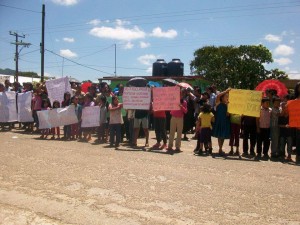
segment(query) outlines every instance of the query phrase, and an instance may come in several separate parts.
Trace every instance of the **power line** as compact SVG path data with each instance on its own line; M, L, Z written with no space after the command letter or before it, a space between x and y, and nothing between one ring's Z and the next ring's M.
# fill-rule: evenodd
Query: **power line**
M0 6L4 7L9 8L20 10L25 11L37 13L42 13L40 12L28 9L21 8L7 5L1 4L0 5Z
M77 62L64 57L52 51L45 49L45 51L49 52L62 58L73 63L86 68L100 72L110 75L111 75L113 74L104 71L93 68L82 64Z

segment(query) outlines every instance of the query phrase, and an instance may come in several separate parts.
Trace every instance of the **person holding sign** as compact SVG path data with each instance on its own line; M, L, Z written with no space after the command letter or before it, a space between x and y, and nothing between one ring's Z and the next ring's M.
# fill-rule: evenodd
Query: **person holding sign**
M110 111L110 118L109 122L110 134L110 146L111 148L114 144L115 142L115 148L117 149L119 146L121 139L121 125L123 124L123 120L121 110L123 106L123 105L121 102L120 104L117 96L113 96L112 98L112 102L109 106L108 110Z
M230 118L227 111L228 99L228 94L230 90L231 89L227 89L227 90L219 94L218 95L216 99L216 105L215 122L213 126L213 136L217 138L218 138L219 151L219 155L223 156L225 153L224 154L222 147L223 149L224 140L230 138Z
M300 120L299 116L300 106L300 82L298 82L295 87L295 91L294 92L295 96L295 100L292 100L288 101L287 106L287 110L289 117L289 125L290 127L294 127L296 131L296 162L299 163L300 161Z

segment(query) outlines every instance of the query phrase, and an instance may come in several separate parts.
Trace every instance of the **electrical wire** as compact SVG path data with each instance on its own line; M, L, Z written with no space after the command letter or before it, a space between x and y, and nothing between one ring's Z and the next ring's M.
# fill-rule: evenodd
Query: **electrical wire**
M27 9L17 7L1 4L0 5L0 6L4 7L9 8L20 10L25 11L36 13L40 13L42 12Z

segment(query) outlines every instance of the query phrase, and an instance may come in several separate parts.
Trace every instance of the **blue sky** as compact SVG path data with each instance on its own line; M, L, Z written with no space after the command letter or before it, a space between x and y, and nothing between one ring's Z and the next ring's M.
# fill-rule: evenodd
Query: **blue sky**
M45 60L45 75L60 77L69 76L82 80L93 80L105 76L113 76L115 71L115 44L116 46L116 72L118 76L140 76L151 75L152 64L158 58L163 58L168 62L175 58L179 58L185 64L184 75L190 75L190 62L196 49L209 45L242 45L263 44L272 52L274 63L265 66L269 69L278 68L287 72L290 78L300 79L300 0L254 0L250 1L232 0L154 0L150 1L138 0L113 0L107 1L93 0L0 0L0 68L15 68L14 56L15 46L10 43L15 41L13 36L9 35L9 31L17 32L21 35L25 35L23 41L33 44L28 48L23 48L20 53L19 71L33 71L40 74L40 58L39 45L41 41L41 18L42 4L46 5ZM70 62L68 59L77 63Z

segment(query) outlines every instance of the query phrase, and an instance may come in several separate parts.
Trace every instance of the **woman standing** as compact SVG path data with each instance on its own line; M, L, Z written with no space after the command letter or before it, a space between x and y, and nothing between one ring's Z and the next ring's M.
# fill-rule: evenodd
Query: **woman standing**
M228 92L229 94L230 89L227 89L227 90L219 94L216 99L216 107L215 122L213 126L213 136L217 138L218 138L219 151L219 155L224 155L223 149L224 140L230 138L230 119L229 115L227 111L228 97L229 97Z

